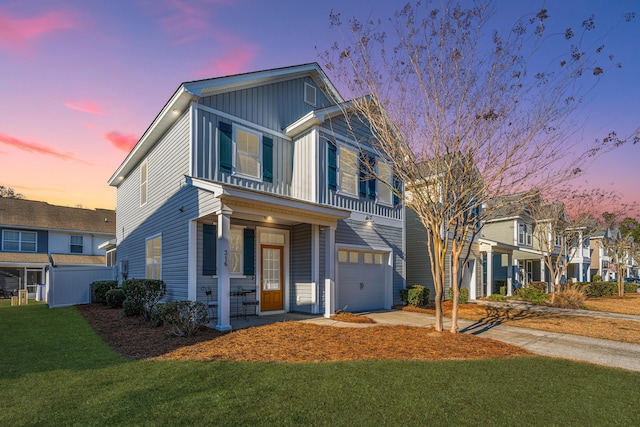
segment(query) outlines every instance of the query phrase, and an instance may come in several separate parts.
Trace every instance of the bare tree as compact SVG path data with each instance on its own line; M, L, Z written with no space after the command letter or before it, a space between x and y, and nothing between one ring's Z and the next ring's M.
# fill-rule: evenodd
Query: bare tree
M616 276L618 287L618 296L624 296L624 287L630 259L638 257L640 251L638 248L640 241L637 240L639 236L639 228L638 221L632 218L626 218L620 221L620 215L615 213L607 212L602 215L612 232L604 237L602 243L611 259L612 263L616 266Z
M0 198L6 198L23 199L24 197L21 193L16 193L14 189L10 187L7 187L0 185Z
M482 219L491 212L480 209L484 201L497 195L508 194L535 187L543 191L580 174L593 157L625 141L613 133L589 145L576 138L570 120L586 93L603 73L615 67L604 48L590 45L588 34L594 29L594 17L586 19L579 30L567 29L563 34L549 35L546 28L550 13L544 9L518 20L510 31L503 35L487 26L493 11L490 2L476 2L470 10L446 1L428 2L406 5L387 21L342 20L340 14L331 12L331 25L343 32L343 40L320 55L325 67L353 101L343 110L348 119L357 117L369 125L374 137L368 142L391 167L395 178L405 183L410 196L407 205L414 209L427 232L427 244L435 286L436 330L443 330L441 303L445 285L446 255L451 253L451 274L454 293L451 332L457 332L457 316L461 261L469 254L463 252L480 228ZM551 42L556 56L543 62L534 61ZM383 176L376 176L399 194L399 187ZM371 165L370 174L377 174L377 169Z

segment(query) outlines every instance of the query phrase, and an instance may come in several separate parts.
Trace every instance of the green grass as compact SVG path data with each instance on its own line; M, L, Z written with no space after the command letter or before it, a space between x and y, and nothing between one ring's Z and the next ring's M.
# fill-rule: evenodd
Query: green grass
M214 426L237 425L520 425L640 425L640 373L540 357L531 357L497 360L429 362L381 361L300 364L152 361L128 361L114 353L92 331L73 307L50 310L43 304L13 307L0 299L0 426L52 425L199 425Z

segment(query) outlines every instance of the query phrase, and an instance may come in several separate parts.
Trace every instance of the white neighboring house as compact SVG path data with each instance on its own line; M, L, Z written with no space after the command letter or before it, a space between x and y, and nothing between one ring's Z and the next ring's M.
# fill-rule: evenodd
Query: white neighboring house
M30 298L46 299L47 292L39 290L39 284L49 285L49 270L59 267L101 267L107 264L107 246L114 250L113 243L115 239L115 211L104 209L85 209L52 205L45 202L19 199L0 198L0 287L5 295L15 294L19 289L28 291ZM113 252L111 258L115 258Z
M590 255L591 259L590 270L590 276L600 275L602 277L602 281L610 281L616 279L616 267L612 262L612 260L603 244L603 239L611 237L615 231L610 228L609 228L595 232L590 238Z

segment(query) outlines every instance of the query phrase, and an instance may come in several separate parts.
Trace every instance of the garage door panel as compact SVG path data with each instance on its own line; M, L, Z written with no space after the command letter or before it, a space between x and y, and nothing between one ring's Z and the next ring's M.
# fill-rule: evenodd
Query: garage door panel
M338 307L353 312L384 308L385 296L385 267L383 254L372 252L339 250Z

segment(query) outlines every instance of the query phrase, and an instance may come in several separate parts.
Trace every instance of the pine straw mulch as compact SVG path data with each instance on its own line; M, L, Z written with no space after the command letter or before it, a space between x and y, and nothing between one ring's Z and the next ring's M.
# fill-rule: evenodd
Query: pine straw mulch
M636 344L640 344L640 322L632 320L565 315L549 313L531 310L522 310L515 308L500 308L477 304L460 304L458 314L460 319L470 320L494 325L499 324L547 331L552 332L570 334L594 338L605 339ZM624 305L635 306L640 300L637 295L622 297L604 297L595 299L605 301L600 306L600 310L621 313L625 311ZM424 307L398 306L393 308L435 315L433 304ZM452 306L451 301L443 301L443 316L450 317ZM618 311L610 310L604 310L605 305L616 306ZM593 299L589 298L586 303L588 307Z
M168 336L168 329L163 327L155 328L138 317L125 317L121 309L112 309L98 304L78 305L78 310L102 338L117 352L131 359L252 361L261 362L317 362L371 359L391 359L430 360L496 358L530 355L524 348L466 334L452 334L448 332L435 332L431 327L375 326L360 328L322 326L301 322L281 322L223 333L205 327L196 337L184 338Z

